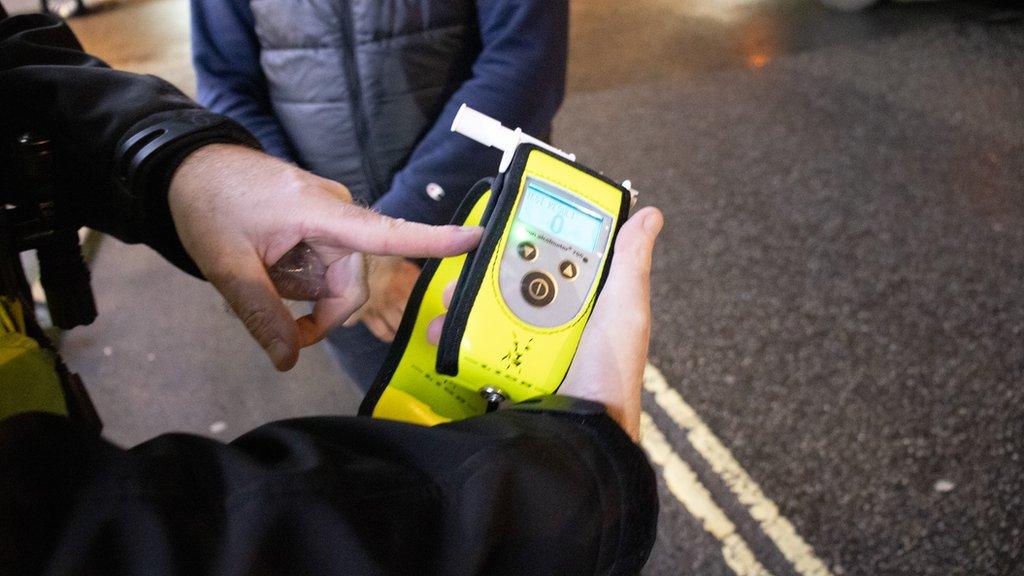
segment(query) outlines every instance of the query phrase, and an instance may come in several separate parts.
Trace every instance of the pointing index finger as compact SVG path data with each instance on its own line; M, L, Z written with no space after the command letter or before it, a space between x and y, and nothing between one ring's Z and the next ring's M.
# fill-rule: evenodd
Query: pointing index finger
M338 205L335 212L325 219L322 232L349 248L364 253L413 257L445 257L464 253L478 245L483 229L475 226L435 226L391 218L361 207L350 205Z

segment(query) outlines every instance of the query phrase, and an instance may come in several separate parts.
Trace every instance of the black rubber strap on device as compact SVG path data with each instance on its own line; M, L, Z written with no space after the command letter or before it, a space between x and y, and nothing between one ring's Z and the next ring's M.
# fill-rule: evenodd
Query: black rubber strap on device
M359 408L358 414L362 416L371 416L378 401L392 379L406 350L419 313L419 309L426 291L433 279L441 260L436 258L427 260L408 300L407 305L395 337L387 356L376 377ZM484 178L475 184L461 202L449 224L460 225L464 223L482 195L493 188L492 178ZM492 201L494 196L492 191ZM467 259L471 258L471 253Z
M454 376L458 374L458 366L461 343L472 307L481 286L492 256L497 248L514 205L519 185L530 151L537 148L531 145L520 145L517 150L506 172L502 175L500 188L495 189L487 209L487 218L482 241L462 270L446 316L439 345L435 369L439 373Z

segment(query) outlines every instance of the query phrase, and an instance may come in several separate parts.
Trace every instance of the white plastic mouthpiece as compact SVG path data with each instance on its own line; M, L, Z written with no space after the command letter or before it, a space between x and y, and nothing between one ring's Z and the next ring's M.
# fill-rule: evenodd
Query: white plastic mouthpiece
M496 148L507 153L512 151L519 144L519 138L514 131L505 127L498 121L463 104L462 104L453 122L451 130L475 140L487 146Z
M567 153L533 137L523 133L519 128L512 130L503 126L500 122L463 104L462 104L452 124L451 130L468 137L487 146L496 148L502 151L503 155L499 168L499 172L504 172L508 167L515 151L520 143L531 143L563 157L571 161L575 161L575 155Z

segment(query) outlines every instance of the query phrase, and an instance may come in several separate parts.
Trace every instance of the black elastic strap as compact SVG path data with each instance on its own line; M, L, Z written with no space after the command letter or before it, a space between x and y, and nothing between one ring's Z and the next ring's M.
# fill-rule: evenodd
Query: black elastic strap
M525 167L531 151L542 149L530 144L523 144L518 147L508 169L496 178L491 200L486 209L485 231L480 244L467 258L466 264L460 275L445 319L439 344L435 369L438 373L453 376L457 376L462 340L472 307L478 294L491 259L499 243L506 224L511 215L518 191L519 184L525 172Z
M423 298L440 264L441 259L433 258L426 261L410 296L398 330L387 356L378 373L373 384L365 396L358 413L362 416L371 416L376 405L384 391L390 383L407 349ZM462 200L449 224L460 225L464 224L481 196L493 188L493 178L484 178L476 183Z

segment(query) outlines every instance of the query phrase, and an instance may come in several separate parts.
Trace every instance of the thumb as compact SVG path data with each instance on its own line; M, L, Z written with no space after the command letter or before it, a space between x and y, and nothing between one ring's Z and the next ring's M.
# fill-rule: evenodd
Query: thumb
M298 357L298 330L295 322L273 285L260 259L254 252L245 256L228 259L232 264L217 272L211 280L253 337L266 352L278 370L285 371L293 367Z
M663 216L657 208L647 207L636 213L623 224L615 243L614 255L609 273L583 337L584 341L594 338L603 338L602 334L620 334L628 336L622 340L627 343L622 349L629 356L646 356L650 322L650 275L652 254L656 239L663 225ZM588 345L601 348L600 344L595 342Z
M663 225L663 217L656 208L645 208L632 216L622 227L616 240L614 256L607 280L584 332L576 356L559 392L604 403L610 416L635 440L639 429L641 383L647 356L650 333L650 305L649 300L651 259L656 239Z
M636 213L623 224L616 240L614 256L607 281L601 295L609 300L632 307L636 306L644 309L648 308L651 264L655 243L664 223L663 215L656 207L645 207Z

